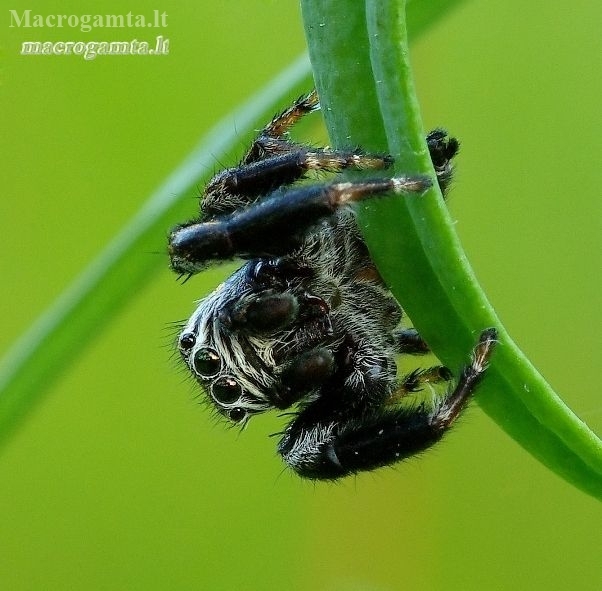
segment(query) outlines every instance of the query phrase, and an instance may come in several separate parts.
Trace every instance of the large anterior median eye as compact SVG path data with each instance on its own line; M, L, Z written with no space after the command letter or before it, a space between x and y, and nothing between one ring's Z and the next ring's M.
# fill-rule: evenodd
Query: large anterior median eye
M239 400L243 393L242 388L234 378L227 376L223 376L215 381L211 386L211 395L219 404L231 404Z
M201 348L195 352L192 362L195 371L201 378L210 378L216 376L219 372L221 368L221 361L217 353L214 349L206 347L207 348Z

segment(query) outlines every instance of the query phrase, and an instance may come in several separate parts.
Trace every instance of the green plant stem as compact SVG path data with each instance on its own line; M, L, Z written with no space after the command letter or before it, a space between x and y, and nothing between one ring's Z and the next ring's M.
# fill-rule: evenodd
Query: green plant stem
M566 406L529 362L507 334L478 284L463 252L437 186L420 199L385 199L359 207L359 219L372 254L382 275L436 355L449 367L460 367L481 331L490 325L498 328L500 341L487 376L477 398L484 411L530 453L555 472L587 493L602 499L602 443ZM410 67L404 2L400 0L368 0L351 4L333 0L302 0L303 15L314 75L332 144L340 148L359 145L368 150L391 153L396 159L396 172L434 174L426 145ZM439 6L455 4L441 1Z

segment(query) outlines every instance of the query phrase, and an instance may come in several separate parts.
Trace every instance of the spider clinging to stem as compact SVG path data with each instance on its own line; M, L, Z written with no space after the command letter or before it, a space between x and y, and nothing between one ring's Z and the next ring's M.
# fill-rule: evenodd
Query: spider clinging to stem
M309 147L292 141L287 132L301 117L320 108L314 91L277 116L260 132L238 166L219 172L206 186L201 204L201 217L175 227L170 235L169 251L173 270L182 275L194 275L211 263L238 257L246 262L200 304L180 332L178 347L185 362L217 410L233 422L244 423L254 414L271 409L297 408L277 447L284 461L300 475L314 479L331 479L391 464L431 446L443 436L467 404L484 373L497 336L493 327L481 332L467 364L461 369L456 385L437 398L433 407L399 405L399 400L427 383L450 382L452 373L440 365L398 377L396 358L401 354L418 355L430 350L417 331L401 327L402 309L380 277L357 226L352 203L393 194L415 199L431 185L430 178L414 175L322 182L301 184L313 170L339 174L346 169L387 170L394 160L387 155ZM451 181L453 156L458 152L458 142L438 128L426 137L439 185L444 193Z

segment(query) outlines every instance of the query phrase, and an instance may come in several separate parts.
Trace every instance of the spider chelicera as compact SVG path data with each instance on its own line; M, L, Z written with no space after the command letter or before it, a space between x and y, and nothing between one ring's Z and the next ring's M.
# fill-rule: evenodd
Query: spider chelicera
M313 479L331 479L392 464L438 442L467 404L484 373L496 339L495 328L482 331L467 363L461 370L455 387L450 387L431 404L399 405L400 399L425 384L451 381L452 373L440 365L398 377L396 356L426 354L428 346L414 329L401 328L402 310L379 276L357 226L351 203L386 195L419 196L432 184L428 178L415 175L299 184L313 172L339 173L347 169L385 170L394 162L390 156L310 147L292 141L287 132L302 116L320 108L314 91L274 118L259 134L238 166L219 172L205 188L201 204L201 217L173 228L169 240L171 267L178 275L191 276L213 263L238 257L247 261L211 294L202 300L179 334L178 347L182 357L216 409L231 421L244 424L252 415L272 409L295 409L292 420L281 435L278 450L285 462L301 476ZM452 178L451 160L458 150L458 142L438 128L426 137L440 188L445 192Z

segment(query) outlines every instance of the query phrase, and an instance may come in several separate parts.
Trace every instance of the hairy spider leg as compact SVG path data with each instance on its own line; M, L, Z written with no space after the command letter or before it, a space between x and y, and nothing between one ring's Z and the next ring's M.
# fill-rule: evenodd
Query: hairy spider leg
M352 151L333 151L308 148L286 142L287 148L278 153L250 163L224 170L213 178L206 186L201 206L205 219L247 207L262 197L280 188L291 184L305 177L309 171L321 171L337 173L345 169L363 170L368 169L378 170L387 168L393 163L389 155L363 154Z
M171 234L169 247L172 269L176 272L184 274L195 273L205 268L208 262L229 259L238 256L249 258L261 256L278 256L287 254L300 245L308 228L337 211L341 207L351 203L389 193L412 195L420 195L431 185L431 181L423 176L377 179L306 186L294 189L276 191L253 206L203 223L193 223L177 227Z
M403 377L402 381L388 397L386 401L387 404L394 404L398 403L400 399L408 395L422 390L425 385L430 384L436 384L450 381L454 376L446 366L437 365L424 369L417 369Z
M407 329L398 329L393 332L393 336L395 343L396 351L400 354L422 355L430 352L428 345L422 338L416 329L412 328Z
M228 169L219 174L207 187L206 191L208 195L217 190L221 193L226 192L238 195L253 197L259 197L282 186L290 184L302 178L309 170L331 172L336 173L349 168L360 170L369 169L383 169L389 167L392 163L392 159L388 156L361 154L351 151L347 152L343 151L337 152L325 150L311 150L301 147L297 147L292 151L283 153L239 167Z
M259 134L241 161L241 165L248 164L264 158L270 153L278 153L293 143L288 140L282 139L290 130L302 117L319 109L320 107L317 93L314 89L309 94L300 96L292 105L281 113L275 116L272 120Z
M450 137L444 129L438 128L428 133L426 140L430 155L441 191L444 198L452 180L453 171L452 158L458 154L460 144L456 138Z
M473 392L483 376L496 342L497 332L493 327L481 333L479 340L472 353L471 361L462 369L457 386L438 401L433 409L427 409L423 404L413 408L393 408L386 406L347 410L338 403L336 392L332 393L337 402L328 404L329 392L303 409L285 432L278 449L284 460L301 476L312 479L336 479L343 476L392 464L427 449L441 439L467 404Z
M237 166L225 170L216 175L205 187L201 205L203 220L209 220L218 215L222 215L250 205L266 194L304 178L309 171L323 171L336 173L349 168L361 170L366 169L386 169L394 162L392 156L379 154L366 154L357 149L343 150L316 149L291 141L287 133L302 116L319 109L318 95L314 92L301 97L290 107L271 121L257 136L246 154ZM458 150L459 144L454 138L449 138L444 130L436 129L428 134L426 139L441 190L445 192L451 181L452 171L451 160Z
M368 169L378 170L390 167L393 162L392 156L377 154L365 154L358 150L340 150L312 149L284 140L276 140L266 136L261 136L255 141L264 146L262 156L251 160L243 159L239 166L227 169L215 176L205 187L201 208L206 218L230 212L249 205L262 196L284 186L289 185L303 178L310 171L321 171L337 173L347 169L363 170ZM460 146L455 138L449 138L445 130L437 129L427 135L427 143L441 190L445 194L451 182L453 169L451 161Z

